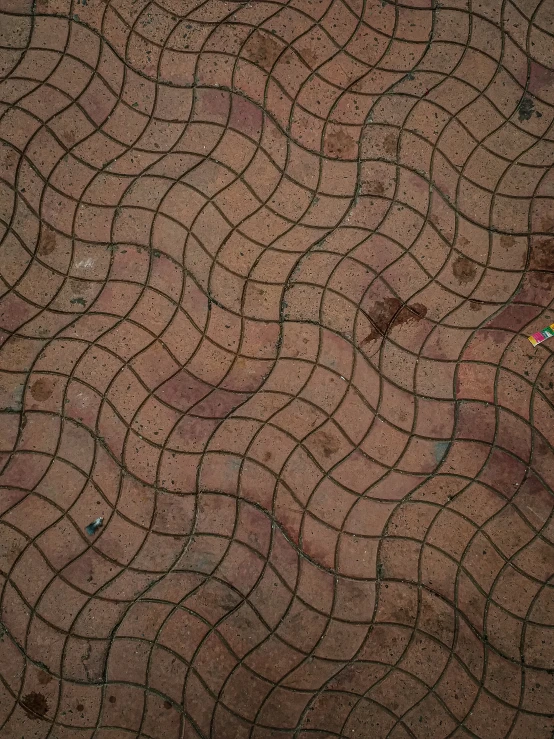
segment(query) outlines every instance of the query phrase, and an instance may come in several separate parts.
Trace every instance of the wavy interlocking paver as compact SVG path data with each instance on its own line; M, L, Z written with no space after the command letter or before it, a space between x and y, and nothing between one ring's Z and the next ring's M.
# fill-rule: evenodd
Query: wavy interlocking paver
M0 737L64 739L321 739L333 737L409 739L550 739L554 734L554 363L551 342L533 349L525 336L554 321L554 6L551 0L406 0L308 0L229 2L221 0L1 0L0 31L0 374ZM100 515L105 523L92 538L83 529Z

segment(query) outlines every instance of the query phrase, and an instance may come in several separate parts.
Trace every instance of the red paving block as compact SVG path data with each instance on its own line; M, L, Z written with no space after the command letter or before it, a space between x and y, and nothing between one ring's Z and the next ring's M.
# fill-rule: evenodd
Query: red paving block
M305 1L45 0L2 0L0 9L0 739L47 737L62 739L329 739L552 738L554 679L554 340L533 348L525 337L554 321L554 28L548 0L436 3L432 0ZM84 528L99 517L103 525L89 537Z

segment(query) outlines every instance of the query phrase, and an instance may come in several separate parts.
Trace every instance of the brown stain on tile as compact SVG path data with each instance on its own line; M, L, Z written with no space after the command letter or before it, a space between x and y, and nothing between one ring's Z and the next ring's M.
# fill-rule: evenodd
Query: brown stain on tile
M44 227L41 234L38 246L38 253L45 256L50 254L56 249L57 243L56 235L54 231L47 227Z
M196 107L199 117L203 117L202 112L224 123L227 119L229 113L230 103L228 94L224 91L207 89L203 89L198 97Z
M544 89L550 88L554 83L554 71L533 60L530 60L530 70L528 87L529 93L536 95Z
M525 281L518 295L526 301L543 303L546 298L548 303L551 299L551 292L554 287L554 272L528 271Z
M385 187L383 183L377 180L373 180L371 181L367 181L362 183L362 190L363 194L374 195L383 195L385 192Z
M357 149L356 143L350 134L342 129L329 133L326 138L326 150L328 155L335 157L351 157L355 156Z
M263 113L262 108L247 100L237 96L233 101L229 125L248 135L257 136L261 133L263 124Z
M501 235L500 240L500 245L504 248L508 249L514 246L516 242L514 237L513 236L505 235Z
M475 277L477 273L476 265L469 259L463 255L459 255L454 261L453 266L453 274L461 284L466 284L472 281Z
M246 54L248 59L257 64L267 71L272 67L280 53L282 48L275 38L269 34L256 30L253 35Z
M48 703L45 696L43 694L36 692L30 692L21 699L21 704L29 717L36 720L44 717L48 711Z
M385 137L383 144L384 151L391 156L396 155L397 151L397 139L396 134L390 133Z
M39 684L44 685L46 685L51 682L53 678L52 677L51 675L43 671L42 671L40 672L39 672L37 677Z
M172 708L172 704L167 700L165 700L163 705L166 710L170 710Z
M360 347L362 347L374 340L380 337L384 337L393 326L398 326L412 322L417 322L423 319L426 315L428 310L426 306L420 303L415 303L408 306L403 304L398 298L391 297L376 302L368 316L373 325L371 333L361 342Z
M380 331L384 333L388 330L389 326L400 309L402 305L402 301L397 298L391 297L381 301L377 301L371 311L370 316L371 320Z
M312 69L318 66L318 55L316 51L310 45L305 47L299 47L298 51L308 66L312 68Z
M552 216L544 216L541 220L541 227L544 231L548 232L554 230L554 217Z
M340 442L334 437L326 431L319 431L313 438L314 443L323 454L325 458L329 458L339 450L340 446Z
M79 295L81 296L87 292L92 285L88 282L73 279L69 281L69 286L70 292L74 295Z
M73 146L74 143L75 145L76 137L74 131L68 129L63 131L62 135L62 139L67 146Z
M529 282L532 287L538 290L549 291L554 285L554 273L529 272Z
M0 148L0 161L2 161L6 169L8 170L15 166L18 159L18 155L15 149L14 149L7 144L3 144Z
M30 388L30 392L34 399L40 401L44 401L50 398L54 389L51 386L50 380L44 377L39 379L38 379L32 384Z
M393 619L396 623L405 624L411 624L415 619L415 615L411 604L406 604L400 603L392 608L392 612L391 614ZM382 568L382 565L379 565L379 568ZM380 575L382 578L383 576L381 573Z
M493 328L484 328L479 330L478 335L486 341L494 344L498 346L503 345L506 341L505 333L503 331Z
M531 255L531 268L550 270L554 270L554 238L545 238L547 239L542 239L532 246Z

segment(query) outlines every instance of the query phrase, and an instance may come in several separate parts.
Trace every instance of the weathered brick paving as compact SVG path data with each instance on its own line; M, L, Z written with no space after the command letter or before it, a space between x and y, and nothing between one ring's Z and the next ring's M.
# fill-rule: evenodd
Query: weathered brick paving
M0 0L0 216L0 739L385 739L552 739L554 728L554 340L533 349L526 336L554 321L554 5L552 0L312 0L230 2L217 0ZM105 524L91 537L84 528L99 516Z

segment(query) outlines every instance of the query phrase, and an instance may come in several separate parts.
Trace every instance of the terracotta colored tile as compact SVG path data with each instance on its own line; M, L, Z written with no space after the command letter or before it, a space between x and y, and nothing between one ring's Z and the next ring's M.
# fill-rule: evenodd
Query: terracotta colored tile
M1 611L0 658L0 734L119 739L135 736L327 739L331 735L401 739L481 736L551 738L551 588L554 390L548 343L533 349L525 337L553 321L552 249L554 181L547 133L553 116L551 22L540 2L452 4L432 9L428 2L351 4L244 5L231 16L223 5L164 6L80 4L74 13L64 0L39 0L35 16L28 2L6 1L0 13L3 89L0 128L0 221L4 224L0 316ZM103 525L91 536L85 528L100 515Z

